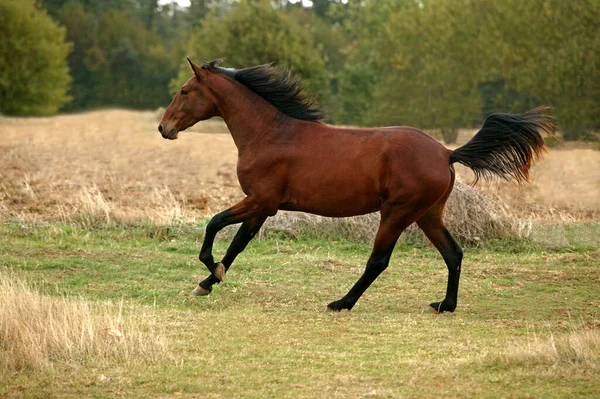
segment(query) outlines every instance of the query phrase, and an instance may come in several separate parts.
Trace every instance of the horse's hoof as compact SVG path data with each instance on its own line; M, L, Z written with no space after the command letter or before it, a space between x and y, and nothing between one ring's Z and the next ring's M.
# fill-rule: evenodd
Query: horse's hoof
M226 272L225 267L220 261L216 266L213 273L216 278L221 282L225 281L224 280L225 272Z
M209 289L204 288L200 285L199 285L190 293L195 296L206 296L210 294L213 288Z
M440 313L440 310L442 302L434 302L429 305L429 309L435 313L438 314Z
M440 302L435 302L430 304L430 308L437 314L439 314L445 312L454 312L455 308L455 306L449 306L444 303L444 301Z
M351 310L351 307L347 306L342 300L337 300L327 305L327 310L330 311L334 311L339 312L345 309Z

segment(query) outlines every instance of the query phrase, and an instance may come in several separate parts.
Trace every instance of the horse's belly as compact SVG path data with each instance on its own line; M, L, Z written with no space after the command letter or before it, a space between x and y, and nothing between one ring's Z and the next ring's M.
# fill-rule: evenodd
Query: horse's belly
M379 210L382 200L375 184L365 179L361 181L350 179L346 178L332 179L304 179L291 187L287 201L280 205L280 209L306 212L323 216L336 217L346 217L370 213Z

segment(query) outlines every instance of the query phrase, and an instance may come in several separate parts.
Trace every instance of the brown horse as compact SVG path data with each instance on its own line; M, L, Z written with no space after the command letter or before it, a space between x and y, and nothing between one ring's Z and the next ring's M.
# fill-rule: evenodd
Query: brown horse
M532 161L540 157L545 148L541 132L552 133L553 126L541 107L520 115L492 114L486 120L481 130L465 145L453 151L447 149L427 134L413 127L360 128L340 128L321 123L324 114L314 106L313 100L302 95L302 84L287 72L265 65L241 69L221 68L216 60L199 66L188 60L194 74L182 87L166 110L158 128L164 139L175 140L180 132L200 121L216 116L222 117L229 128L238 151L237 176L246 198L230 208L214 216L208 224L199 257L212 274L194 289L193 295L208 295L214 284L220 282L238 254L242 252L267 219L281 210L301 211L330 217L346 217L381 211L381 219L374 245L364 273L346 295L328 305L331 310L351 309L369 286L388 265L394 247L402 231L415 221L440 253L450 271L445 299L429 305L438 312L455 311L463 251L443 223L443 209L454 185L455 173L452 164L458 162L473 169L477 178L494 175L519 182L527 179ZM212 249L216 234L227 225L243 223L220 263L213 260Z

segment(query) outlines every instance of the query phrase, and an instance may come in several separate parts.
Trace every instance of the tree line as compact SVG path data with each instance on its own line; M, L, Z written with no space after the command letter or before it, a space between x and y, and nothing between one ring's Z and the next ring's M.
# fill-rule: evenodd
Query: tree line
M285 0L191 0L190 7L180 7L175 1L133 0L0 0L0 112L5 114L36 115L114 106L147 110L166 105L179 85L190 76L185 57L201 62L224 57L224 66L239 68L273 61L301 75L328 115L328 122L357 125L411 125L440 131L446 141L452 142L458 128L479 125L489 112L520 112L538 105L549 104L566 139L576 139L600 128L600 4L599 0L500 0L313 0L311 8Z

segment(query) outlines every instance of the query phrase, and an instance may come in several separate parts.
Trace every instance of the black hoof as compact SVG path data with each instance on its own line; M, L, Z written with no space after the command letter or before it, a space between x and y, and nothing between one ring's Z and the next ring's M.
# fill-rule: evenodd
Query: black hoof
M327 305L327 310L332 311L341 311L344 309L351 310L352 306L349 305L342 299L335 301Z
M450 312L454 312L456 306L452 304L448 303L445 300L441 302L435 302L430 304L430 307L437 313Z

